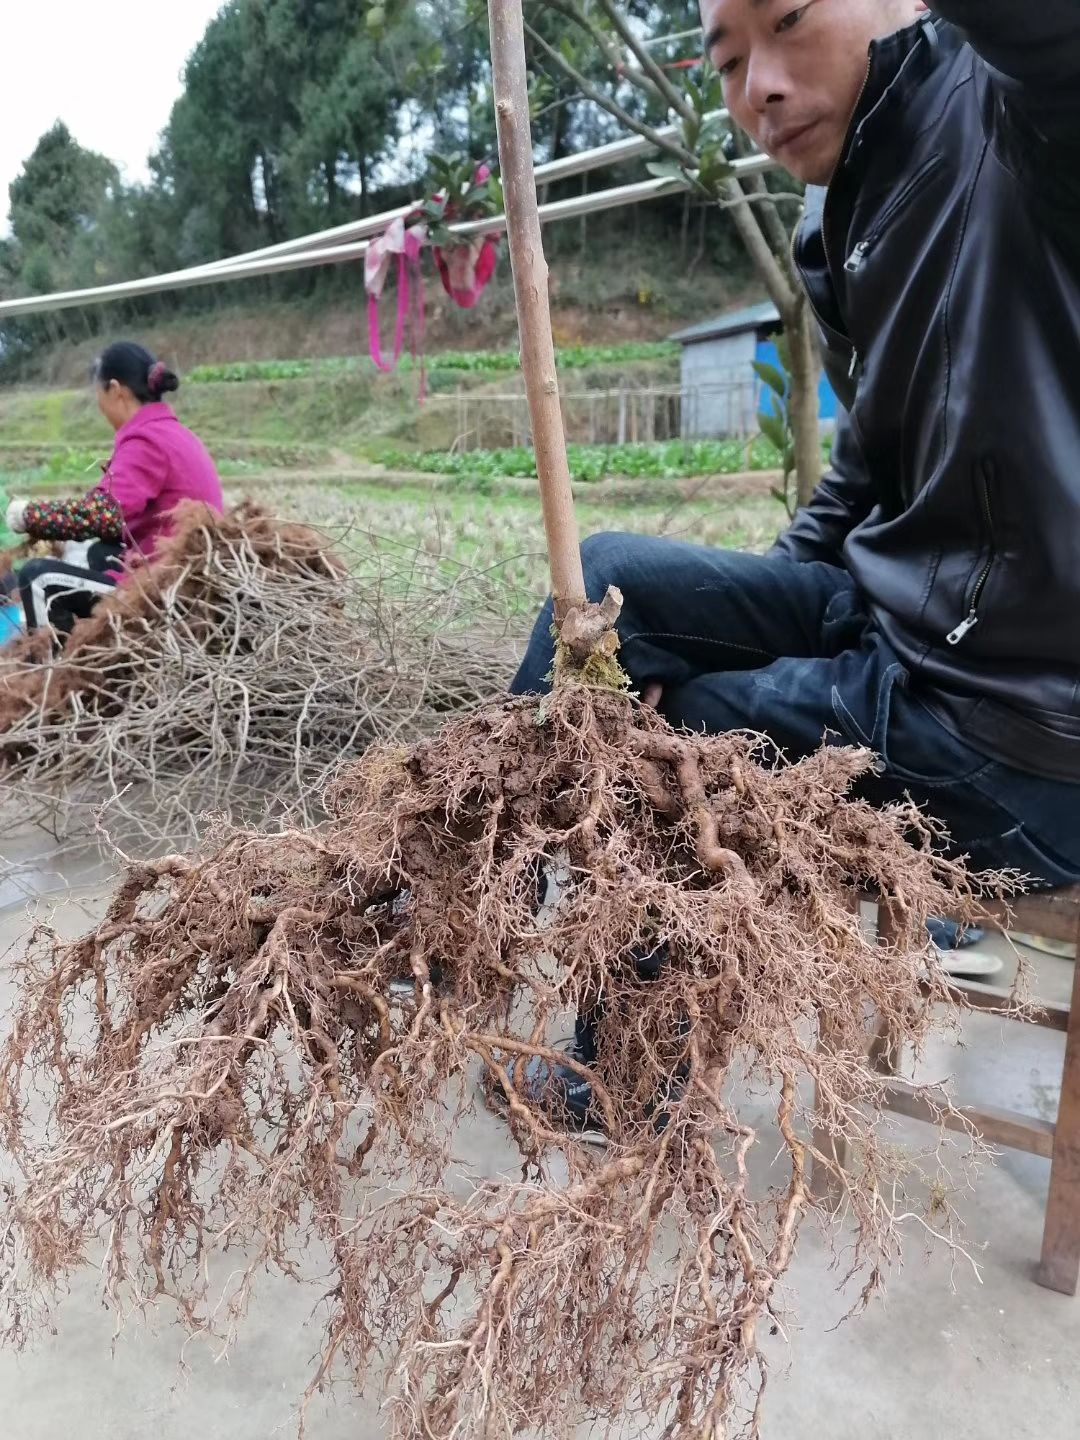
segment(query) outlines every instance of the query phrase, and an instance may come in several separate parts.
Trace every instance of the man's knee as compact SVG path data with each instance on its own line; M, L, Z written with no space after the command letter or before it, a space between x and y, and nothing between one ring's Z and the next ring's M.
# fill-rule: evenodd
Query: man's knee
M26 588L42 575L55 568L56 561L44 558L29 559L20 566L15 578L20 586Z
M635 540L640 540L640 536L619 532L603 532L586 537L580 548L587 596L597 602L602 600L609 586L625 587L624 583L628 573L628 560Z

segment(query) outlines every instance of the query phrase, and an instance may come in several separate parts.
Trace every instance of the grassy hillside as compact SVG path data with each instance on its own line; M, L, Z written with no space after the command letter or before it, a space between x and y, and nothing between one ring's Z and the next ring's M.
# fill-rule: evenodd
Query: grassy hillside
M412 451L440 450L453 444L457 431L456 403L444 403L449 395L515 391L521 385L513 350L433 354L426 374L427 401L419 404L420 377L417 368L405 363L395 375L378 374L368 358L350 357L211 363L193 369L174 402L180 417L204 439L226 475L258 470L338 468ZM110 448L111 436L98 411L93 387L85 378L77 388L0 387L0 487L64 484L92 478ZM576 390L674 382L679 369L676 353L670 345L637 342L616 346L572 347L560 353L560 367Z
M521 597L525 617L547 584L543 534L529 451L454 451L460 390L477 397L519 388L511 351L431 359L426 403L418 405L418 374L408 366L393 376L379 375L367 360L348 358L204 362L182 387L176 409L210 446L233 500L251 492L280 513L314 521L347 520L445 557L453 565L494 565ZM572 446L583 533L612 528L681 535L708 543L766 548L786 518L768 473L733 483L709 478L748 469L768 471L779 458L761 438L754 442ZM94 483L112 440L86 379L75 388L0 387L0 493L76 492ZM634 342L572 350L562 358L564 378L574 390L672 384L678 377L678 358L669 346Z

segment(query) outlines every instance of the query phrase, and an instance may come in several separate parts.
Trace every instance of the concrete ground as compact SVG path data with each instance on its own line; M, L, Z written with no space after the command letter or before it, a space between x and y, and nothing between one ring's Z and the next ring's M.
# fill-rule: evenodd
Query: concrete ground
M1034 1282L1048 1178L1047 1162L1008 1152L958 1204L982 1279L938 1253L925 1260L918 1237L911 1235L906 1264L868 1314L833 1329L855 1297L838 1293L823 1240L808 1226L786 1295L791 1343L776 1348L766 1411L765 1440L1018 1440L1074 1440L1080 1433L1080 1302L1041 1290ZM57 1312L57 1330L22 1356L0 1349L0 1437L20 1440L262 1440L296 1434L295 1406L311 1373L318 1331L308 1323L319 1295L267 1275L230 1357L218 1359L206 1346L189 1348L185 1375L177 1368L182 1335L163 1306L152 1326L134 1323L114 1339L112 1318L100 1303L95 1272L78 1274ZM954 1095L1054 1118L1064 1038L980 1016L969 1019L962 1048L942 1044L927 1060L926 1077L955 1076ZM25 894L73 891L58 914L64 928L78 928L101 906L101 868L91 855L72 853L59 867L32 863L46 843L6 834L0 857L9 864L17 854L31 862L17 877L0 867L0 954L11 960L28 928ZM314 1406L308 1417L308 1440L371 1440L385 1432L375 1400L351 1398L343 1389L336 1402ZM469 1132L475 1168L502 1170L508 1151L499 1122L481 1111ZM1068 1000L1072 963L1034 956L1044 998ZM896 1143L918 1146L928 1137L924 1127L898 1121ZM0 1001L10 999L10 978L1 974Z

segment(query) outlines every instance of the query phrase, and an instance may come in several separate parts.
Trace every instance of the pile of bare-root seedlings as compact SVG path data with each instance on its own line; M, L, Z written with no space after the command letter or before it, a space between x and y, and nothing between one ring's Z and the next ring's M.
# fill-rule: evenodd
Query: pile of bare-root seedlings
M59 650L44 630L0 648L0 802L62 831L104 807L111 832L176 843L192 838L205 811L262 821L268 811L311 821L324 785L340 763L376 740L409 742L430 731L442 716L498 694L508 679L509 661L500 651L497 608L477 577L440 571L438 559L386 546L360 533L334 535L277 520L250 503L219 517L206 506L188 503L158 558L104 598Z
M761 1336L780 1322L781 1286L812 1199L810 1165L830 1171L846 1202L850 1267L871 1294L898 1249L900 1216L919 1207L920 1183L881 1134L882 1079L866 1060L868 1015L916 1052L956 1015L924 932L928 914L976 915L981 885L941 852L940 835L912 808L879 811L856 797L870 754L834 748L787 766L760 740L678 735L619 684L611 626L617 606L585 607L558 418L546 285L532 177L520 0L490 0L496 106L523 350L561 623L557 680L551 695L490 704L407 749L376 745L329 787L325 826L274 834L234 830L205 852L130 866L100 926L72 944L40 930L21 965L16 1013L0 1062L0 1127L15 1171L0 1218L0 1302L9 1339L26 1339L77 1266L99 1264L108 1301L122 1312L171 1297L188 1328L230 1334L263 1270L314 1276L324 1300L325 1333L309 1396L339 1378L384 1389L400 1437L565 1436L579 1423L710 1440L758 1432L766 1365ZM577 1009L595 1016L596 1062L567 1062L589 1081L605 1152L575 1142L523 1077L557 1061L552 1034ZM503 1109L521 1160L510 1178L473 1173L466 1130L480 1088ZM894 916L888 945L864 935L853 900L865 890L882 896ZM922 1223L951 1241L948 1191L930 1187ZM773 1097L776 1128L751 1125L745 1086ZM667 961L645 979L635 957L663 949ZM850 1168L836 1162L838 1140L848 1141Z

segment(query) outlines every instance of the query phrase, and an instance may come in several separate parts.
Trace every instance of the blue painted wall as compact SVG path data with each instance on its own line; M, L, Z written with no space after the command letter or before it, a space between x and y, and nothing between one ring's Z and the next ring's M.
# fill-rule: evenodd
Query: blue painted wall
M837 397L824 373L820 382L820 419L836 421L838 406ZM771 340L758 341L756 352L756 358L759 363L768 363L783 371L776 344ZM763 384L760 389L764 392L760 398L761 407L769 413L774 413L775 401L770 391Z

